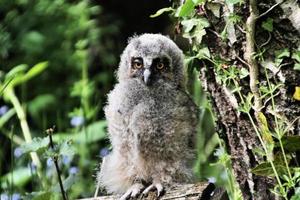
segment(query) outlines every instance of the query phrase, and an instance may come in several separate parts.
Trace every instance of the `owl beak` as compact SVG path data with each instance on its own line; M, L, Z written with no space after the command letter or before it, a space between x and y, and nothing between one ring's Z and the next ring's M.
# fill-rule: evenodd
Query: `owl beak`
M144 71L143 75L144 81L145 84L148 85L149 85L150 81L151 72L149 68L148 70L147 67Z

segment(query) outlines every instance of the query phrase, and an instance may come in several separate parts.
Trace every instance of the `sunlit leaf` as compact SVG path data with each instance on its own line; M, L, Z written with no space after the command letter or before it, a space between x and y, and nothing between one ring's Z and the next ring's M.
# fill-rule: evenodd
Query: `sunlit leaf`
M26 153L40 151L40 150L42 151L46 149L44 148L47 148L49 144L49 138L47 137L42 138L38 137L34 137L36 138L33 138L32 142L28 143L25 143L20 146L21 150L22 148L23 153Z
M296 86L295 89L295 93L294 91L293 97L294 99L300 101L300 86Z
M300 187L297 187L295 190L295 194L292 196L290 200L300 200Z
M276 51L275 50L276 58L279 58L290 57L290 53L289 49L285 48L284 49Z
M300 71L300 63L295 63L294 68L292 69Z
M232 4L233 5L238 3L242 3L244 1L242 0L226 0L226 4Z
M270 32L274 31L273 30L273 19L271 18L267 18L267 20L262 23L262 28Z
M36 76L46 69L48 65L48 62L42 62L37 64L31 68L30 68L28 72L21 76L15 76L11 83L12 87L16 86L25 82Z
M264 114L261 112L258 113L258 117L260 124L261 134L263 139L266 144L268 151L270 152L272 151L274 146L274 142L272 136L272 135L268 127L268 123L266 118Z
M292 58L296 60L296 61L300 63L300 51L297 51L292 54Z
M174 12L175 10L171 7L165 7L167 8L163 8L157 11L155 14L149 16L152 18L153 18L157 17L166 12Z
M198 59L206 58L210 58L210 53L208 48L207 47L203 47L205 48L202 48L198 50L198 54L196 55Z
M59 155L69 156L73 156L75 153L74 147L72 145L72 141L70 140L66 141L63 142L63 143L59 145Z
M194 7L195 5L193 1L194 0L186 0L185 3L180 6L177 11L176 14L177 17L183 17L188 16L192 12L194 11Z

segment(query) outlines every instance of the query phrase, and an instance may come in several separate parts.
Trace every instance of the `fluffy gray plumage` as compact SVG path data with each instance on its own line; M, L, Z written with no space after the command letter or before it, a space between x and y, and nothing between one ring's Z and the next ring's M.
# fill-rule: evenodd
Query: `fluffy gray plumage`
M163 187L174 182L188 182L192 180L191 162L194 158L193 144L195 140L197 121L197 108L191 99L184 91L183 53L171 39L159 34L144 34L130 39L128 45L122 55L117 75L118 82L108 96L108 103L104 110L108 124L108 131L113 150L104 160L98 175L98 183L112 193L125 193L122 198L134 196L143 191L147 193L150 189L157 189L160 194Z

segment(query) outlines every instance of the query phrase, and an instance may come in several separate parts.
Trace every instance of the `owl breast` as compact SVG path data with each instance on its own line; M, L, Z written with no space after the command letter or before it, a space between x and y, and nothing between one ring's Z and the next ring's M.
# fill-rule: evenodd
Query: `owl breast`
M125 83L121 83L116 86L114 91L110 94L109 98L114 98L114 105L110 105L111 112L109 113L118 121L123 123L124 128L118 133L124 144L123 147L129 149L130 152L137 153L145 159L149 158L153 159L176 160L191 157L192 154L189 150L188 144L192 134L194 133L196 116L189 106L189 100L185 94L176 89L176 87L165 82L158 82L150 88L145 86L139 80L133 79Z

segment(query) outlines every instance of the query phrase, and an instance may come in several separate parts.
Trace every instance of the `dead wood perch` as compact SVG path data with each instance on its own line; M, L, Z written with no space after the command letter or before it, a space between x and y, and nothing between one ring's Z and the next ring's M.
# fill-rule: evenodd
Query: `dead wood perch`
M201 182L203 183L189 184L182 184L172 185L171 187L167 188L165 194L158 199L163 200L213 200L223 200L223 196L219 198L214 195L210 197L210 195L214 189L214 186L211 187L209 183L205 183ZM116 195L112 195L110 196L103 196L95 198L91 198L79 199L82 200L117 200L121 197ZM140 200L155 200L157 199L155 191L149 193L149 195L144 197L140 196L135 199Z

